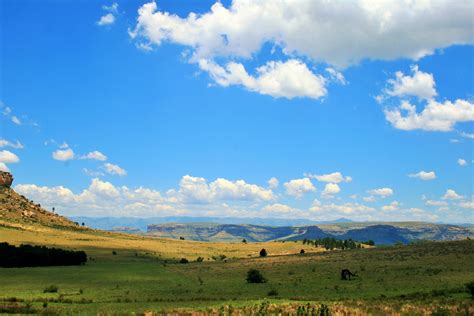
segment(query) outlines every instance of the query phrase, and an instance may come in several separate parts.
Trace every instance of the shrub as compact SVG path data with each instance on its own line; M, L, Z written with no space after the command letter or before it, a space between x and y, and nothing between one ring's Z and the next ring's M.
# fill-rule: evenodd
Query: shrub
M114 255L117 255L117 252L116 251L112 251L113 256Z
M184 258L182 258L179 262L179 263L184 264L188 263L189 262L188 259Z
M51 285L47 287L43 290L43 293L57 293L58 291L58 287L55 285Z
M301 249L300 252L300 254L305 254L305 250L303 249Z
M247 283L264 283L267 281L265 277L263 276L259 270L255 269L249 269L247 273L247 279L246 277Z
M199 257L195 260L198 262L203 262L204 260L204 258L203 257Z
M465 285L473 298L474 298L474 281L470 282Z
M268 255L266 250L264 248L262 249L261 249L260 253L260 257L266 257Z
M244 238L242 241L242 243L247 243L247 240Z
M269 296L277 296L279 295L277 291L278 290L273 289L271 290L266 294Z
M185 240L185 238L181 236L178 238L181 240Z

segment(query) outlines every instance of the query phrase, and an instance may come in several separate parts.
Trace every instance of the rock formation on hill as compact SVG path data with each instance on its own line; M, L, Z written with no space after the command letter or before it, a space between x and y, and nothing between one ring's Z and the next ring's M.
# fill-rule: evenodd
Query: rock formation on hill
M11 187L13 181L13 177L11 173L3 171L0 171L0 187L4 187L9 188Z
M79 225L60 215L45 210L38 204L15 192L11 187L13 181L13 177L10 173L0 171L0 225L17 224L38 224L46 226L58 226L82 229Z

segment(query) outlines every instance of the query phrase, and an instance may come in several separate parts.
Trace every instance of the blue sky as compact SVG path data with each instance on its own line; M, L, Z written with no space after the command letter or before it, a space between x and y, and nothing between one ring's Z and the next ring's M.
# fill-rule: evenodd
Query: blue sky
M142 1L111 2L101 1L1 1L2 30L0 99L2 103L0 122L0 167L14 173L16 190L65 215L134 216L196 215L330 219L344 217L359 220L417 220L473 223L473 84L473 4L468 1L444 8L429 2L425 8L389 0L370 10L358 2L320 6L314 1L268 3L225 2L221 5L203 1L159 1L156 5Z

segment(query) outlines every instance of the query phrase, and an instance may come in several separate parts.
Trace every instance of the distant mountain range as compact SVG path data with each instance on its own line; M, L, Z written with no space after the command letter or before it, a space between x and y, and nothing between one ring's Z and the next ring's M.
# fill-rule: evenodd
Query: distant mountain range
M292 219L270 218L247 218L225 217L189 217L185 216L169 217L154 217L146 218L124 217L85 217L77 216L75 217L69 217L72 221L82 223L92 228L107 230L117 230L117 228L128 228L141 230L142 232L146 232L148 225L168 223L198 223L235 224L239 225L246 224L268 226L294 226L318 224L345 223L352 222L351 220L342 218L332 221L319 222L306 219Z
M474 236L474 228L461 227L453 225L422 223L353 223L339 223L304 226L285 226L277 227L241 224L243 225L227 224L203 223L172 223L153 225L149 225L147 234L167 238L181 238L203 241L224 241L233 242L245 239L250 242L278 240L289 240L318 239L328 237L333 237L339 239L351 239L361 241L373 240L378 245L382 244L407 243L418 240L450 240L463 239Z
M143 234L166 238L178 238L182 237L189 240L235 242L245 239L249 242L280 240L288 240L317 239L327 237L334 237L340 239L352 239L360 241L372 240L377 244L393 244L398 242L405 243L418 240L449 240L464 239L468 237L474 237L474 227L457 225L417 222L356 222L342 218L334 221L318 222L302 219L232 218L210 217L158 217L152 218L110 217L95 218L91 217L71 217L71 220L93 228L105 230L138 234Z

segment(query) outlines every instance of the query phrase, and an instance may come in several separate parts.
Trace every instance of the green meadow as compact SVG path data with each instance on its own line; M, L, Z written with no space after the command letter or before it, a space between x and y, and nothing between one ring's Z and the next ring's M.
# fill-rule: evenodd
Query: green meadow
M239 256L224 260L218 258L197 262L189 256L189 263L179 263L177 259L161 254L157 245L154 252L137 249L115 249L91 243L75 249L85 250L91 258L86 265L66 267L13 268L0 268L0 307L3 311L30 312L52 314L95 314L114 315L171 313L176 314L279 314L318 313L322 303L328 307L333 315L358 314L370 314L429 315L433 313L468 315L474 313L474 302L465 284L474 280L474 241L426 242L412 245L336 251L319 251L303 254L275 254L270 251L267 257L261 258L252 251L245 255L247 246L260 248L261 244L232 244L240 249ZM259 270L268 281L260 284L246 283L246 273L251 268ZM291 246L296 249L304 247L301 242L273 242L261 245L271 245L272 249ZM349 281L341 281L340 272L344 267L357 272L357 277ZM45 288L53 284L58 292L44 293ZM2 237L16 230L1 229ZM193 242L180 241L184 246ZM166 241L156 239L156 245ZM194 245L203 247L206 243L197 243ZM151 239L141 239L147 243Z

